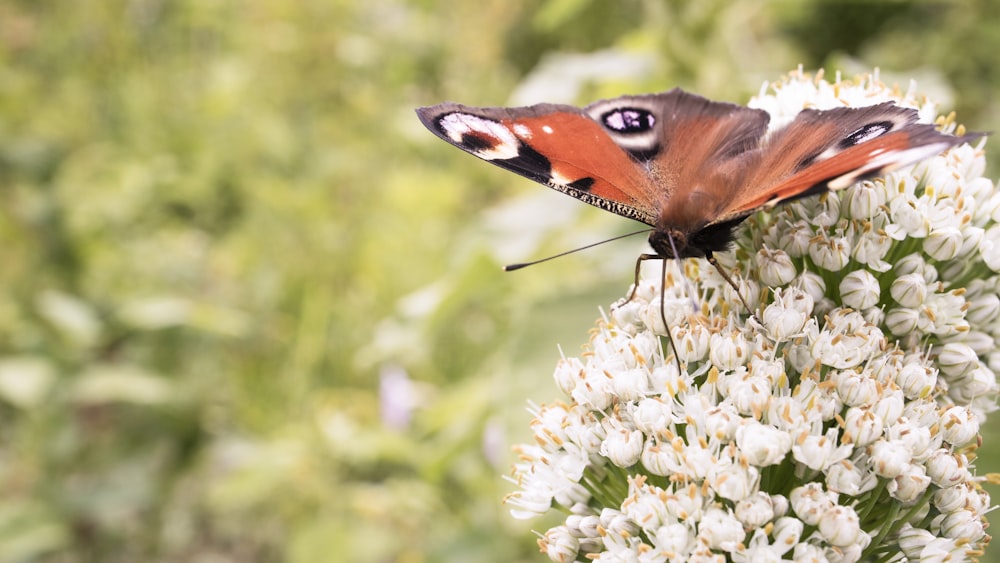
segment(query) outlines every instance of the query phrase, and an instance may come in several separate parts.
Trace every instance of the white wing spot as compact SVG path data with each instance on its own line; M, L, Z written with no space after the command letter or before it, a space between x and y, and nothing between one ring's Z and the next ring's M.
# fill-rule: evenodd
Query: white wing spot
M505 160L515 158L519 155L520 142L512 131L500 122L480 117L475 115L455 112L440 118L440 126L455 144L464 148L473 154L486 160ZM471 150L463 145L463 137L470 134L477 136L493 143L490 147Z
M532 138L533 134L532 130L528 127L522 124L514 124L513 129L515 134L520 138L525 140L529 140Z
M542 128L543 132L547 134L552 134L554 131L552 127L548 125L544 125Z
M837 190L845 188L855 183L859 178L876 171L883 173L892 171L936 155L949 148L950 144L946 142L938 142L909 149L897 150L885 150L881 149L871 152L871 158L859 168L830 181L828 185L831 190Z
M558 170L552 170L550 174L550 180L553 184L561 186L567 186L573 182L574 180L565 176L560 174Z
M857 145L863 143L878 137L886 133L891 130L893 124L870 124L851 134L848 138L851 139L851 145Z

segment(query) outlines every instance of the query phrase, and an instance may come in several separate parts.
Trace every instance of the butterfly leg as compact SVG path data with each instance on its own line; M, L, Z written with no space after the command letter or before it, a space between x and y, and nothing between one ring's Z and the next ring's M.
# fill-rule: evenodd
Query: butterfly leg
M679 376L683 371L675 343L673 340L669 324L667 322L665 314L665 289L664 285L666 280L667 260L659 256L662 261L661 277L660 314L665 330L666 335L676 363ZM654 254L652 257L657 258Z
M636 262L633 287L626 301L626 303L630 302L634 297L638 289L641 267L642 263L647 260L656 259L663 259L659 256L654 254L640 254Z
M707 261L721 274L724 279L734 290L737 296L750 316L759 323L760 322L755 313L750 307L742 295L739 288L717 260L712 253L708 252L706 256Z

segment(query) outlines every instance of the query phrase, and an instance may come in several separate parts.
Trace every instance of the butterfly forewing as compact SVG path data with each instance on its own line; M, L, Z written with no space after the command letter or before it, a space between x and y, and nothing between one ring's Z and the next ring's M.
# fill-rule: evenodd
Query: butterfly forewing
M719 215L717 222L747 215L763 207L833 189L845 188L862 179L873 177L939 153L948 148L979 136L956 137L938 132L931 124L917 124L917 110L884 103L863 108L838 108L827 110L804 110L787 126L773 133L759 151L756 161L734 188L737 193L730 208Z
M478 157L611 212L653 225L657 209L649 197L653 190L646 172L620 147L615 143L602 126L577 107L548 104L517 108L479 108L447 103L416 110L424 125L444 140Z

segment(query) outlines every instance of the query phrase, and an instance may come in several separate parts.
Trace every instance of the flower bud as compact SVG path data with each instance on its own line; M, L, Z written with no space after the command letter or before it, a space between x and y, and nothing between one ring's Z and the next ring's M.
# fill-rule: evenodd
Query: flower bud
M817 526L821 535L834 546L843 547L860 544L866 547L871 538L860 528L860 519L852 507L835 505L823 512Z
M608 431L608 435L602 443L600 451L601 455L605 456L618 467L627 468L638 462L643 448L644 441L642 432L638 430L630 431L623 427Z
M894 441L880 440L871 446L871 458L874 470L879 476L890 479L893 479L903 473L910 464L911 456L909 449L902 442Z
M732 550L736 544L744 539L746 535L742 525L737 518L718 508L710 508L705 514L699 526L699 538L707 544L710 548L718 550Z
M757 256L759 278L762 283L768 286L774 287L783 286L791 282L796 276L798 272L791 258L785 251L778 249L770 249L766 247L758 251Z
M918 274L914 273L900 276L890 285L890 293L892 297L897 303L903 307L912 308L919 306L925 301L928 291L928 287L923 277Z
M550 529L538 540L538 544L542 552L546 554L552 561L559 562L576 561L579 548L579 540L570 531L567 527L561 525Z
M970 412L969 408L960 406L954 406L945 411L942 416L943 432L943 439L954 446L961 446L970 442L978 436L979 430L979 420Z
M950 378L959 377L964 375L979 366L979 359L976 353L966 344L953 342L945 344L938 357L937 364L943 373Z
M842 270L848 263L850 259L850 255L849 250L850 246L843 237L825 237L818 239L814 239L809 246L809 256L816 266L828 271L835 272Z
M743 365L748 361L750 353L750 344L741 333L734 332L726 334L712 334L710 338L709 355L710 361L721 369L731 370Z
M964 481L970 476L968 470L964 464L964 457L942 448L931 454L926 462L926 470L933 483L939 487L943 488L952 487Z
M859 310L863 310L874 306L880 299L880 288L877 280L868 270L857 270L845 275L840 284L839 289L843 303L847 306Z
M904 503L911 503L917 500L927 489L931 482L931 480L926 474L923 466L916 464L911 464L904 471L888 484L887 489L890 495L894 498Z
M946 537L965 540L972 542L979 541L985 534L984 527L981 519L972 512L967 510L960 510L949 514L941 521L940 527L942 534Z
M777 245L788 254L792 258L800 258L804 256L808 253L809 243L814 235L813 229L805 220L800 220L787 226L781 234Z
M845 191L842 201L842 207L848 217L856 219L870 219L880 212L883 205L885 205L887 196L883 182L864 181Z
M875 415L874 411L864 408L850 408L845 418L845 423L844 434L845 438L850 438L856 447L864 447L874 442L882 436L883 429L884 425L881 418Z
M994 294L982 294L969 299L969 308L966 314L966 319L971 323L975 325L985 325L991 322L1000 315L1000 297Z
M690 549L693 540L690 526L680 523L675 523L662 526L657 530L651 539L656 548L662 552L669 553L683 553Z
M561 391L567 395L571 395L579 380L583 379L584 375L584 367L578 358L563 358L557 364L554 374L554 378Z
M920 528L916 528L906 523L899 534L899 541L900 547L908 559L916 561L922 560L923 551L929 544L937 539L933 534L926 530ZM948 559L942 559L943 562Z
M851 496L856 496L873 488L878 483L873 474L866 472L848 460L843 460L829 467L826 473L826 480L827 488L831 491Z
M934 229L923 242L923 250L929 255L936 260L943 261L951 260L958 256L964 242L963 236L960 230L954 227L945 227L947 228Z
M829 509L836 505L837 494L824 491L820 483L808 483L792 490L790 497L791 507L797 517L807 525L814 526L818 524L822 515Z
M913 309L907 308L893 308L886 314L885 325L894 336L903 336L911 333L916 330L919 319L919 312Z
M737 502L734 511L735 515L743 524L746 529L754 529L762 527L774 518L775 514L768 494L763 492L757 492Z
M780 288L775 291L775 301L767 306L762 315L762 321L770 337L779 342L787 340L801 333L813 309L813 301L809 294L796 288Z
M911 363L902 367L896 375L896 382L900 387L906 397L910 399L915 399L928 397L933 390L937 381L937 372L931 368L922 365L918 363Z
M851 369L834 371L829 377L836 386L837 391L846 406L861 406L873 404L879 396L879 385L875 380L867 375Z
M736 432L736 443L742 453L750 464L759 467L764 467L780 463L791 448L792 444L792 438L788 433L769 425L762 424L751 419L739 427Z
M836 428L832 428L824 435L807 434L797 440L792 447L792 451L794 459L813 470L822 471L831 465L848 457L853 450L853 446L849 444L838 446L837 438L838 432Z
M774 547L779 550L779 555L783 555L795 546L808 544L799 544L800 539L804 530L804 525L802 521L791 517L781 517L775 523L772 534ZM807 561L811 559L795 559L801 561Z

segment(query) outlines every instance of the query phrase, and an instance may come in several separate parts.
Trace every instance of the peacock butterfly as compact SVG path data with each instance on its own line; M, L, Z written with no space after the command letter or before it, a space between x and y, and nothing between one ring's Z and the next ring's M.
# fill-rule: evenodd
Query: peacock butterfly
M956 136L939 132L933 125L918 123L918 111L889 102L863 107L842 107L826 110L804 109L786 126L767 133L770 117L767 111L716 101L676 89L663 93L607 99L581 108L567 105L543 104L526 107L471 107L450 102L415 110L422 123L438 137L473 155L600 208L651 226L649 242L656 255L642 255L639 259L705 257L733 284L712 254L730 245L735 227L754 212L806 196L839 189L929 157L961 143L978 138L980 134Z

